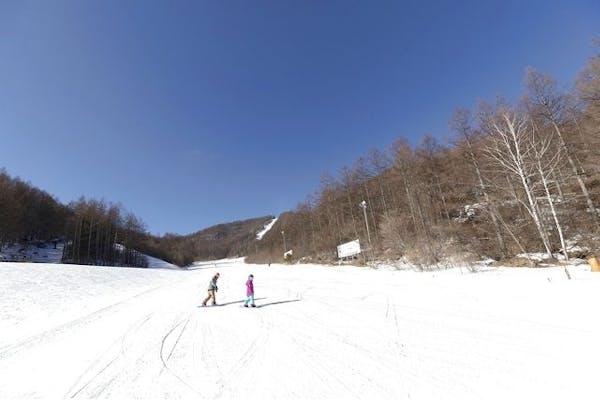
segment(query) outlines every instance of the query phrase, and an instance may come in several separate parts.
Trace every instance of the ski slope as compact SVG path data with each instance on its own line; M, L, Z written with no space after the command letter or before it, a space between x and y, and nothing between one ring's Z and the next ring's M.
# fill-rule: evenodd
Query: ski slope
M430 273L319 266L250 266L238 261L212 265L198 265L190 270L144 269L9 263L0 263L0 399L165 399L597 399L597 378L600 359L598 308L600 304L600 277L581 267L570 267L574 279L568 282L562 269L491 269L473 274L459 269ZM218 307L199 307L210 277L220 271ZM242 308L247 274L254 275L258 309Z
M158 258L147 255L146 256L146 257L148 261L148 268L154 268L173 269L178 270L181 269L177 266L173 264Z
M264 236L267 233L272 229L276 222L277 222L278 218L275 218L266 224L265 225L261 231L257 233L256 238L258 240L262 240Z

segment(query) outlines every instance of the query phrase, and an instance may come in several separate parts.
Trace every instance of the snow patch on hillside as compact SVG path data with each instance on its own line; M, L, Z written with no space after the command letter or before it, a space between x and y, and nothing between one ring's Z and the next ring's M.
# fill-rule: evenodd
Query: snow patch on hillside
M163 260L147 255L146 256L146 257L148 261L148 267L146 268L154 268L171 269L175 269L179 270L180 268L178 266Z
M53 243L38 242L40 243L26 245L16 244L4 246L0 252L0 262L22 262L45 263L55 264L61 262L64 244L62 243L57 243L55 250Z
M40 243L26 245L16 244L4 246L0 252L0 262L21 262L34 263L59 264L62 262L62 258L64 243L58 243L55 250L53 243L39 242ZM166 261L147 255L146 255L148 262L148 268L179 269L179 267ZM116 243L114 247L118 250L122 251L126 248L121 244Z
M276 222L277 222L278 218L274 218L268 223L264 226L262 231L261 231L256 235L256 239L258 240L262 240L262 239L266 233L270 231Z
M209 268L228 267L240 265L245 263L245 257L241 257L237 258L231 258L214 260L202 261L196 261L191 265L186 268L188 269L204 269Z

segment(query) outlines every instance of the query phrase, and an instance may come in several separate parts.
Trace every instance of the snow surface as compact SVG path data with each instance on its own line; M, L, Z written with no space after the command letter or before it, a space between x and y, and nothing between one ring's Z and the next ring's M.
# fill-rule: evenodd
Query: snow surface
M259 232L256 236L257 240L262 240L262 239L266 233L270 231L275 224L277 222L278 218L274 218L268 223L264 226L263 230Z
M237 258L233 258L215 260L201 261L196 261L190 266L185 267L189 270L198 269L214 268L225 267L237 266L245 263L245 257L241 257Z
M600 357L600 322L596 315L600 301L600 276L583 267L569 267L573 279L568 281L562 268L492 268L472 274L460 269L434 272L392 271L353 267L254 265L232 262L186 270L147 269L13 263L0 263L0 399L12 398L228 399L597 399L597 380ZM220 307L199 307L209 281L216 270L220 272L218 299ZM241 308L245 293L245 279L250 272L254 274L258 309Z
M163 260L147 255L146 256L146 257L148 261L148 268L154 268L173 269L180 269L179 267L173 264Z

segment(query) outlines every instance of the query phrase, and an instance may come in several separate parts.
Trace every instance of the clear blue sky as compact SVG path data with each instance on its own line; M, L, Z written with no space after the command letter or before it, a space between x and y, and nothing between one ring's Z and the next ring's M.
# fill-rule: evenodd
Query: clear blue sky
M550 73L567 85L594 51L592 40L600 34L600 1L580 1L305 1L40 1L0 0L0 167L53 194L66 203L82 195L119 202L142 218L153 233L188 233L213 224L290 210L318 187L322 172L336 173L372 147L383 148L402 135L415 144L425 132L441 137L448 134L447 124L453 109L501 94L514 99L521 91L524 68L529 65Z

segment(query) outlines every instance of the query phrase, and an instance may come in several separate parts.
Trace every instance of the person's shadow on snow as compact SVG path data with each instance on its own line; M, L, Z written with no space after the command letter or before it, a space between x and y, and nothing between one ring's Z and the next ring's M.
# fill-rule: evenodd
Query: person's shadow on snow
M258 304L257 303L256 308L260 308L270 306L296 302L300 301L300 299L295 299L293 300L287 300L268 303ZM246 302L246 300L240 300L238 301L233 301L224 303L220 303L215 306L225 306L235 304L241 304ZM255 301L261 300L265 300L267 298L256 298ZM196 306L199 307L207 307L205 306Z
M222 305L222 306L234 304L239 304L244 303L247 301L245 300L242 300L238 301L234 301L220 304ZM254 300L263 300L267 298L265 298L257 298Z
M259 308L276 305L289 303L296 302L300 301L300 299L296 299L292 300L287 300L274 302L261 304L257 304L256 307Z
M234 304L238 304L245 303L246 300L241 300L237 301L233 301L222 303L218 303L217 306L225 306ZM267 298L265 298L258 298L254 300L263 300ZM204 307L202 306L196 306L199 307Z

